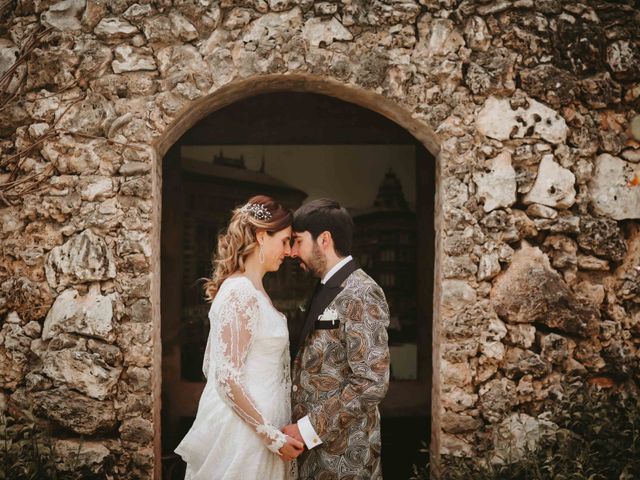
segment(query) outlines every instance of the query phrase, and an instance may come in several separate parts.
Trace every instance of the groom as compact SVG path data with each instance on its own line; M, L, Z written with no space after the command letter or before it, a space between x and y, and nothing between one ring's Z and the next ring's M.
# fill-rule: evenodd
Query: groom
M311 300L299 341L293 348L292 398L293 402L292 416L294 423L283 428L283 432L304 442L307 448L299 458L299 480L382 479L380 458L381 446L379 404L387 391L389 378L389 356L387 328L389 321L389 312L383 291L356 263L350 255L353 230L353 222L348 212L333 200L320 199L305 204L294 213L294 241L290 256L299 259L302 268L321 280Z

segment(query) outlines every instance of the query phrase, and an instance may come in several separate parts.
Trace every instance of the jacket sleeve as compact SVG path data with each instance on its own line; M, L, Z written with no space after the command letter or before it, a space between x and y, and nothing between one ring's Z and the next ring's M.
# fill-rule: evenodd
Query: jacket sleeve
M252 399L244 382L247 356L253 344L259 317L257 292L248 287L239 286L228 294L222 304L217 318L212 322L211 343L211 363L215 369L215 385L221 397L247 425L251 427L272 452L279 454L279 450L286 442L286 437L281 431L266 420Z
M345 338L349 371L339 393L319 404L312 406L308 414L310 422L323 443L332 441L357 418L365 416L374 411L387 392L389 380L389 354L387 329L389 322L389 311L382 289L374 283L361 297L353 300L347 310L345 326Z

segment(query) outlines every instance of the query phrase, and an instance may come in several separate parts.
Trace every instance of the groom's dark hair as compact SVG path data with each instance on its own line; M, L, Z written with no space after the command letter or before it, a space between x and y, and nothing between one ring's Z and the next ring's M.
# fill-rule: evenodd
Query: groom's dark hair
M334 200L322 198L307 203L302 206L294 213L293 226L293 230L297 232L309 231L314 240L324 231L330 232L333 240L336 253L343 257L348 256L351 252L354 225L351 217L347 210Z

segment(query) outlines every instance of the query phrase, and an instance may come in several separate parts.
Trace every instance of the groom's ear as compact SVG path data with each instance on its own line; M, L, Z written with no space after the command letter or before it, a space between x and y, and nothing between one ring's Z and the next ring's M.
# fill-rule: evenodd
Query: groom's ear
M322 248L327 248L331 246L333 240L330 232L328 231L323 231L317 238L318 245Z

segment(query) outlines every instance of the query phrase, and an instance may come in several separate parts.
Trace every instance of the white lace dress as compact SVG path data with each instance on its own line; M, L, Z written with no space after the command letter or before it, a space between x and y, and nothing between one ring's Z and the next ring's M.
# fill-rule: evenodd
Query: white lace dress
M247 277L237 276L224 280L209 311L210 329L203 365L203 371L207 379L193 426L175 450L187 464L185 480L248 480L255 479L268 480L292 479L296 477L296 462L284 463L277 452L285 444L285 437L279 429L290 422L291 409L290 400L291 385L288 329L285 316L274 308L266 295L256 289Z

